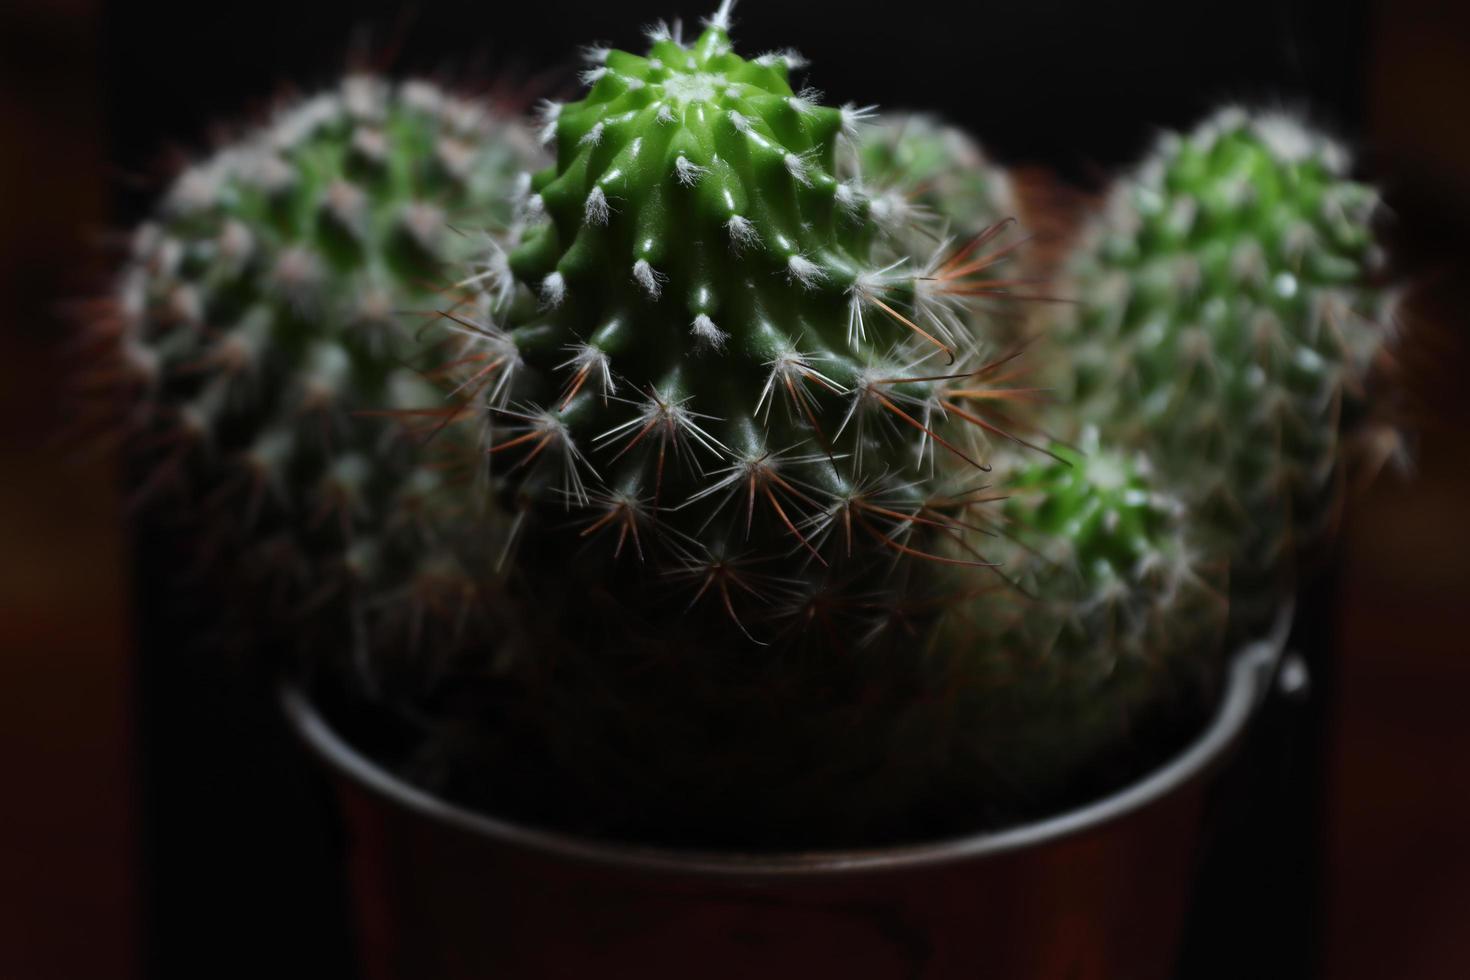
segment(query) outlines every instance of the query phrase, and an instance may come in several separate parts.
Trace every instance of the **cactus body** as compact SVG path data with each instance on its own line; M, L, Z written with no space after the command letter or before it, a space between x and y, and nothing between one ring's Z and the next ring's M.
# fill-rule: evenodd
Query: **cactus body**
M645 56L600 51L585 100L549 110L546 135L557 146L557 165L534 176L524 206L533 223L510 256L495 318L484 325L475 378L488 403L489 451L505 496L526 513L524 535L571 522L610 546L578 552L587 565L616 559L686 583L726 620L779 619L772 591L857 593L930 548L943 526L911 519L948 488L949 461L977 472L986 446L978 410L966 409L985 387L969 295L982 292L980 243L938 243L914 255L901 228L880 223L860 180L835 176L839 147L865 119L865 110L822 106L813 92L792 90L783 55L746 60L734 54L723 26L716 22L691 45L662 33ZM638 577L636 572L587 572L601 581Z
M974 302L994 272L985 235L913 246L914 228L876 207L869 183L838 171L868 112L821 105L815 92L790 87L788 56L738 57L718 16L692 45L661 31L645 56L599 51L583 101L547 108L545 136L556 145L557 164L533 177L523 204L528 223L499 280L484 283L498 303L485 321L465 379L479 396L496 499L517 515L509 565L514 599L497 650L521 686L503 744L543 761L523 810L591 823L582 829L664 840L694 832L702 842L767 843L894 834L925 796L922 785L885 793L874 779L931 780L932 767L891 765L894 740L927 727L945 673L914 650L954 566L989 577L982 550L958 558L944 550L961 536L990 452L990 396L1009 385L1009 368L993 364ZM458 791L513 807L511 789L483 781L486 768L465 763Z
M413 333L442 302L446 276L459 275L481 242L460 230L506 225L516 177L536 160L534 141L519 125L422 82L393 83L371 76L351 76L339 88L293 104L269 123L181 174L154 217L137 231L117 288L111 374L130 381L129 408L148 493L169 486L185 491L182 507L233 565L259 568L295 609L354 583L397 584L437 565L427 535L446 477L359 414L383 410L433 410L443 397L412 369L420 343Z
M1137 774L1195 729L1217 668L1223 577L1194 549L1182 510L1143 463L1085 442L1081 454L1057 445L1055 461L1000 454L1012 492L993 524L977 515L977 530L950 544L956 556L984 546L1013 581L960 569L921 588L902 580L851 599L834 591L802 599L807 627L759 648L718 618L646 610L640 627L616 583L539 596L530 612L543 626L531 636L513 706L487 728L482 705L459 703L425 753L435 770L434 789L476 803L590 833L697 846L789 847L861 844L963 833L982 822L1001 825L1083 800ZM875 634L862 603L888 607L887 630ZM506 779L506 772L535 772L529 780Z
M1081 516L1045 531L1073 536L1095 593L1079 594L1072 577L1040 575L1045 599L1021 617L1019 594L992 565L1027 554L996 534L995 502L1016 463L1014 413L1025 413L1021 365L994 352L975 301L992 294L991 232L930 244L935 222L913 209L906 224L874 201L877 182L837 171L842 140L862 140L862 110L828 108L789 85L784 57L739 58L718 18L692 45L660 33L645 57L599 50L585 100L547 110L545 135L557 148L557 164L533 177L521 206L528 223L489 293L463 379L476 398L496 500L515 512L509 604L495 655L515 682L514 707L485 727L486 708L448 694L438 750L461 760L426 764L447 794L586 831L678 843L754 845L859 842L937 831L957 794L1003 820L1059 788L1057 774L1118 746L1124 718L1163 688L1146 679L1117 694L1112 677L1148 674L1165 631L1150 616L1178 568L1152 549L1174 529L1124 474L1106 486L1103 505L1078 488L1065 503ZM1056 749L1014 704L1041 712L1061 685L1053 718L1077 741ZM988 216L961 211L947 220L954 227L982 228ZM1017 750L1001 767L985 740ZM941 166L922 154L925 183ZM1028 769L1029 752L1058 757ZM496 780L508 767L535 777Z
M1100 426L1105 443L1146 448L1225 548L1230 548L1244 577L1291 564L1293 547L1313 537L1333 511L1344 432L1361 412L1363 377L1385 343L1388 294L1374 283L1379 257L1370 228L1378 197L1369 187L1348 179L1342 149L1290 119L1226 111L1184 137L1169 137L1131 179L1121 185L1073 258L1071 291L1080 304L1055 330L1070 354L1070 386L1063 385L1069 417Z

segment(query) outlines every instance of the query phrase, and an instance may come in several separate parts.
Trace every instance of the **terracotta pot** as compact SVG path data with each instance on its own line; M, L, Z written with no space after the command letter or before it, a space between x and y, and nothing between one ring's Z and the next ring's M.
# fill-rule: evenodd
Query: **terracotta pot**
M1070 812L997 832L881 850L764 855L686 852L617 845L521 826L457 807L406 784L343 742L296 687L283 692L284 707L295 729L332 775L345 820L364 972L374 980L438 980L442 978L787 978L985 978L989 980L1163 980L1171 975L1187 909L1208 789L1221 762L1240 740L1279 667L1291 611L1283 610L1269 636L1234 655L1221 704L1207 729L1172 761L1115 794Z

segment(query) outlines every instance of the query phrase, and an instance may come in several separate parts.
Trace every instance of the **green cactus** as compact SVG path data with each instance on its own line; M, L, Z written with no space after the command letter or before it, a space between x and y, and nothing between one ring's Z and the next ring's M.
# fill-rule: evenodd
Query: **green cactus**
M1199 723L1217 668L1229 516L1323 492L1318 466L1335 452L1336 414L1380 332L1344 312L1371 306L1370 194L1345 180L1329 148L1282 124L1221 117L1191 140L1172 142L1090 233L1073 266L1080 309L1056 327L1069 361L1049 427L1081 448L1030 436L1036 388L987 300L1011 295L999 238L1015 211L1006 180L962 135L926 119L831 107L791 84L792 54L742 58L731 48L727 0L692 44L660 25L645 56L596 48L584 99L542 113L555 165L517 178L535 155L518 128L429 89L355 78L180 179L158 219L140 232L119 289L114 374L127 376L142 440L159 448L158 480L177 475L230 538L267 540L274 580L298 609L354 596L352 629L370 636L392 681L365 693L350 675L326 697L392 718L373 739L388 761L433 791L522 820L666 844L802 847L869 843L968 830L1036 814L1117 785ZM397 414L420 439L397 440L365 414ZM417 339L392 313L442 310Z
M441 411L442 394L414 370L422 338L414 334L444 302L444 287L487 247L479 230L509 225L516 183L539 158L533 135L515 120L417 81L399 83L355 74L330 91L288 106L271 121L179 175L153 218L137 230L104 323L108 365L99 375L122 387L142 478L140 497L171 488L184 494L182 507L231 564L260 571L293 609L325 600L335 591L369 584L374 589L433 586L447 556L426 538L437 521L448 475L359 415L382 410Z
M964 132L924 113L883 112L859 132L853 172L867 184L875 220L890 223L897 233L914 235L909 246L917 250L941 234L972 235L1007 219L1019 218L1020 208L1006 171L989 160L976 142Z
M488 453L503 471L502 491L525 515L523 534L572 521L587 535L614 531L617 546L582 559L609 562L629 542L658 574L682 577L741 627L782 605L756 601L756 579L812 590L884 577L893 562L927 554L949 528L914 518L925 508L947 509L937 455L976 471L983 463L986 399L993 394L970 310L972 294L986 294L984 235L911 253L899 228L879 222L861 182L834 177L839 142L851 139L868 111L821 106L815 92L790 88L784 55L745 60L733 52L720 15L692 45L658 32L646 57L602 51L585 100L548 110L546 136L557 145L557 165L534 176L524 210L542 218L511 253L496 320L478 325L483 338L473 382L489 392Z
M1393 296L1377 283L1380 254L1370 229L1378 198L1372 188L1349 179L1343 148L1287 117L1226 110L1187 136L1169 136L1135 174L1120 186L1073 256L1069 292L1080 301L1048 324L1071 358L1059 403L1066 407L1061 429L1095 423L1109 444L1146 449L1189 502L1201 526L1234 554L1238 582L1254 581L1271 569L1290 568L1295 550L1317 535L1335 507L1345 435L1363 412L1363 382L1370 364L1384 347Z
M1003 512L1009 531L997 555L1017 589L991 590L949 609L937 645L972 663L970 679L959 687L963 720L955 726L976 771L989 773L998 785L1045 797L1079 781L1098 759L1116 755L1153 717L1206 690L1217 666L1218 637L1226 613L1225 568L1198 541L1184 504L1165 491L1147 459L1104 449L1090 428L1075 448L1054 444L1051 459L1016 461Z
M586 99L545 112L558 162L532 179L521 207L530 219L501 274L482 283L494 302L459 378L482 411L494 500L514 513L509 589L495 649L456 667L452 676L511 676L516 693L494 710L443 685L431 711L436 731L408 767L447 795L591 832L691 843L785 844L890 839L941 823L956 792L1006 817L1056 790L1060 757L1026 780L1024 754L1002 767L976 756L996 717L1016 723L1015 743L1044 744L1007 705L1048 703L1064 661L1089 670L1056 699L1073 763L1109 751L1131 728L1119 722L1165 690L1145 665L1194 648L1143 613L1165 614L1167 585L1182 596L1189 555L1170 550L1175 523L1122 467L1096 500L1047 471L1081 517L1053 528L1089 556L1083 581L1116 590L1106 600L1078 593L1072 577L1027 572L1044 588L1022 618L1020 593L992 565L1027 553L996 533L994 507L1016 458L1028 389L1018 360L994 350L974 301L996 293L994 235L981 214L957 213L947 223L979 230L960 242L926 239L873 202L874 181L833 175L841 154L861 161L863 110L829 108L789 85L784 55L743 60L729 48L726 5L692 45L659 30L646 57L598 50ZM1109 612L1142 617L1115 621L1110 648L1099 629ZM925 181L946 165L921 154Z

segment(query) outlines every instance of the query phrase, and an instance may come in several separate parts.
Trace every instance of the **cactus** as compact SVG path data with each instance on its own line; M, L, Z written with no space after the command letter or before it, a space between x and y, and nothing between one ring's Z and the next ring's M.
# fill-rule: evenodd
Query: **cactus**
M443 304L445 282L483 248L480 231L507 225L516 179L539 158L533 135L515 120L449 95L430 83L354 75L332 90L288 106L271 121L183 172L168 190L155 216L136 231L106 317L95 327L107 341L103 377L124 397L136 459L144 473L136 494L145 498L171 488L183 494L177 510L196 520L210 549L261 575L294 612L346 588L431 586L449 556L423 540L441 504L446 476L359 414L383 409L431 409L443 404L438 390L415 372L417 322Z
M1002 767L975 764L986 727L1021 698L1045 705L1067 657L1086 669L1054 716L1074 715L1072 765L1115 747L1163 684L1144 677L1153 662L1197 650L1155 620L1197 593L1183 584L1189 556L1173 549L1174 520L1125 468L1093 498L1076 488L1065 502L1082 516L1057 525L1087 557L1084 579L1114 602L1078 593L1071 578L1034 574L1048 591L1018 620L1019 593L993 565L1025 553L996 533L994 507L1022 443L1028 389L1018 359L992 345L975 300L1005 292L991 277L1009 249L991 249L997 226L913 250L921 235L869 195L877 182L833 173L841 155L860 161L865 110L828 107L788 82L789 55L741 59L730 46L725 5L691 45L659 28L645 57L598 49L584 100L544 109L545 132L558 161L531 179L520 207L528 221L484 285L491 315L463 324L476 340L461 357L465 420L482 430L495 506L516 515L505 555L509 579L495 648L454 666L452 676L510 677L515 691L492 708L446 681L431 704L435 730L406 767L446 795L582 830L670 842L784 844L891 839L942 823L956 792L1008 816L1057 790L1062 750L1027 782L1023 754ZM1110 612L1132 616L1109 636L1127 640L1106 657L1098 627ZM1040 655L1026 645L1062 614ZM983 216L958 213L951 226L982 229ZM1009 658L1023 663L1022 695L1014 672L994 668Z
M922 116L882 116L791 85L794 54L736 55L725 1L693 42L659 24L644 55L592 48L581 101L543 106L541 126L556 162L532 175L520 131L426 88L355 79L182 178L158 220L140 232L119 291L115 374L132 378L144 440L164 447L159 476L180 475L233 541L268 537L299 576L272 576L299 609L354 596L352 624L399 673L366 695L349 675L326 698L389 721L373 740L388 762L432 790L525 821L666 844L803 847L871 843L962 831L1033 815L1116 785L1197 726L1217 673L1230 516L1322 493L1336 453L1336 416L1380 332L1346 313L1372 304L1371 194L1344 179L1330 147L1281 124L1224 117L1164 150L1088 235L1072 267L1080 309L1055 326L1068 358L1049 427L1081 448L1034 436L1036 388L989 300L1011 297L1008 182L965 137ZM360 415L396 414L433 439L434 459ZM438 309L425 345L408 343L387 312ZM365 615L388 606L419 643Z
M1069 291L1080 303L1048 324L1070 356L1059 402L1067 406L1062 431L1083 421L1097 425L1110 445L1145 448L1188 501L1197 521L1234 555L1238 585L1292 566L1294 552L1317 536L1335 509L1345 436L1364 414L1363 386L1368 367L1384 348L1393 295L1379 285L1380 252L1370 230L1378 199L1372 188L1349 179L1344 149L1289 118L1227 110L1186 136L1168 136L1135 175L1121 184L1074 254Z
M970 297L990 291L983 275L1000 256L982 254L988 234L912 254L899 227L880 222L861 182L834 177L839 141L850 139L868 111L823 106L814 91L790 88L787 55L744 60L733 52L721 16L690 46L666 31L656 33L647 56L600 51L585 100L549 109L546 135L557 147L557 164L533 177L523 209L539 219L509 255L496 320L475 325L482 338L472 378L488 394L488 454L500 467L502 494L523 512L526 535L570 522L616 543L583 556L584 565L621 560L682 579L745 630L742 609L760 607L758 579L786 588L853 590L933 551L930 542L947 534L943 520L915 520L926 509L953 511L964 503L940 501L937 455L975 470L981 466L986 401L997 394L969 316Z
M860 132L856 148L854 173L868 184L875 220L894 224L902 233L917 234L909 244L917 251L942 234L971 235L1021 213L1007 171L991 162L974 140L961 130L924 113L883 112Z
M589 833L696 846L785 847L852 845L953 834L1036 816L1107 790L1142 771L1194 730L1216 687L1224 576L1190 540L1185 514L1142 461L1103 451L1086 439L1080 452L1056 444L1053 459L1002 453L993 457L1010 491L1001 509L946 545L960 559L985 546L1010 580L958 568L919 587L909 578L861 597L888 614L882 628L833 588L816 601L801 595L807 630L787 632L763 648L709 618L672 614L664 593L637 623L626 594L608 584L544 591L531 606L513 691L490 708L460 686L484 670L460 670L433 703L434 731L405 770L437 791L496 811Z
M936 644L972 661L972 676L960 686L958 734L978 771L990 773L999 785L1044 797L1088 777L1088 769L1122 749L1163 710L1195 700L1214 680L1216 641L1227 607L1223 564L1201 545L1183 503L1166 491L1146 457L1103 449L1095 429L1086 429L1077 448L1053 444L1050 458L1016 460L1003 515L1011 531L996 554L1017 588L989 591L949 609Z

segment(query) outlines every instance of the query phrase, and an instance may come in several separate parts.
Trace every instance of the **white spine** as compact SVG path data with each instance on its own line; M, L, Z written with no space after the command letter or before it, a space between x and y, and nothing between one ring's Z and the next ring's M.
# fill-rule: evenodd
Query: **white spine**
M604 226L608 223L610 209L603 189L599 186L594 186L587 196L584 206L584 218L588 225Z
M787 261L788 280L797 282L806 289L814 288L821 281L827 277L825 271L815 263L799 254L793 254Z
M729 336L726 332L720 329L708 315L701 314L692 322L691 333L696 339L698 349L702 351L718 351L722 350Z
M749 219L739 215L733 215L725 224L730 237L732 246L738 251L751 246L759 247L760 243L759 236L753 224Z
M693 163L681 154L675 159L675 171L678 182L682 185L688 187L694 186L704 174L708 173L708 168Z
M544 278L541 285L541 299L544 306L551 308L555 308L561 305L565 298L566 290L565 280L562 274L558 272L552 272Z
M660 297L663 283L667 281L667 277L653 269L646 259L639 259L633 265L633 277L644 290L650 299L656 300Z

